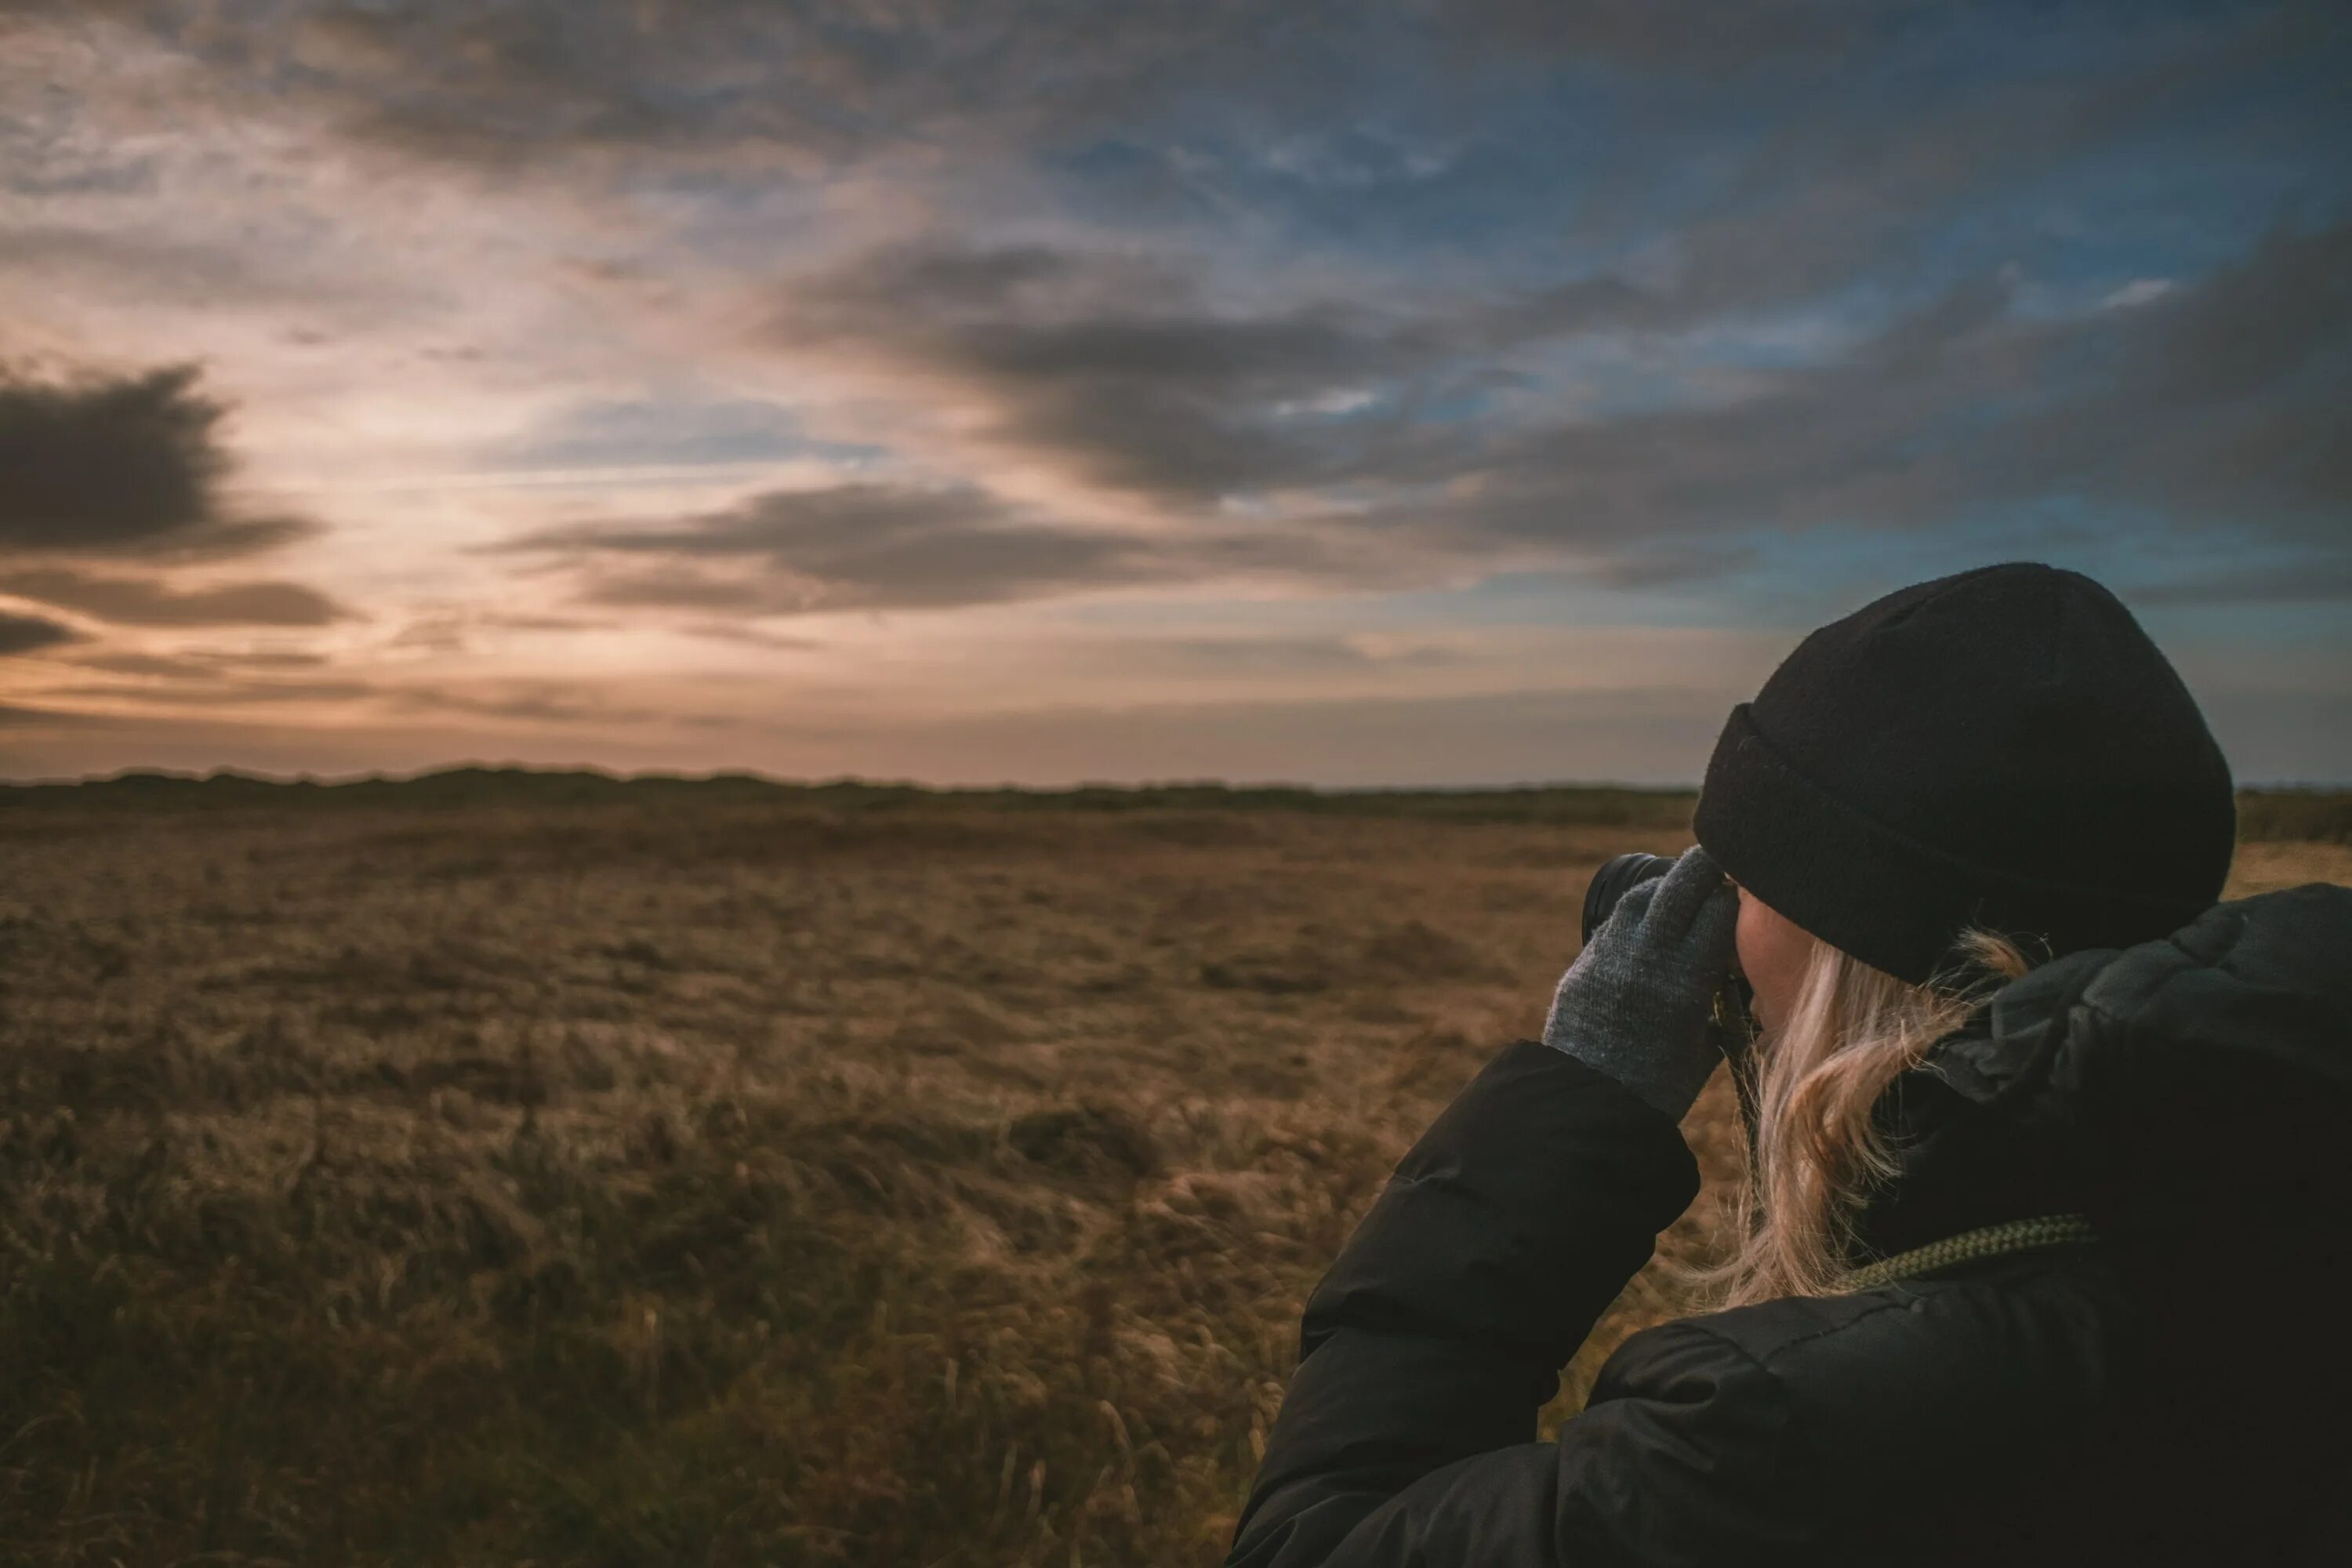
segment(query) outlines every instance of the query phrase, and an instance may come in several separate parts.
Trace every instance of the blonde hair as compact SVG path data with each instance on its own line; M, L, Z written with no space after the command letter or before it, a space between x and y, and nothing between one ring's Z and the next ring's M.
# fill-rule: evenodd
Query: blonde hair
M1748 1059L1751 1159L1735 1205L1732 1252L1717 1264L1677 1269L1683 1279L1717 1305L1738 1305L1780 1297L1833 1294L1849 1264L1856 1218L1873 1192L1897 1173L1897 1154L1874 1120L1874 1107L1893 1080L1919 1065L1934 1043L1961 1025L1991 991L2032 968L2036 961L2011 937L1971 928L1955 944L1955 962L1922 985L1906 983L1815 938L1786 1018L1750 1046Z

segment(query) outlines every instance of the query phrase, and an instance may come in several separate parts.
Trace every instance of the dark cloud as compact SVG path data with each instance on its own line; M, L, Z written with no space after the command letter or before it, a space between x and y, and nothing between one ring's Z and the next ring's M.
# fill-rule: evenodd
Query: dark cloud
M23 654L77 641L79 635L70 626L42 617L12 614L0 610L0 656Z
M218 438L226 405L198 390L198 368L183 364L125 376L49 382L0 376L0 552L138 556L156 560L199 559L247 553L278 545L309 531L295 520L238 515L224 500L220 485L231 463Z
M286 581L232 582L181 588L153 578L95 574L65 566L0 571L0 591L66 608L115 624L149 626L317 626L349 617L352 613L311 587Z
M839 342L939 381L989 413L993 436L1095 483L1156 497L1175 521L1149 539L1012 510L974 489L867 484L772 495L677 525L577 528L527 542L593 563L588 595L603 603L765 614L824 608L940 606L1256 572L1290 573L1331 585L1376 580L1398 559L1433 565L1569 555L1593 579L1627 587L1693 582L1754 565L1766 540L1823 526L1955 530L2054 501L2129 507L2183 536L2221 529L2275 539L2332 540L2351 497L2352 226L2273 231L2235 265L2131 306L2053 316L2020 310L2010 274L1968 277L1836 356L1789 369L1749 371L1714 396L1564 422L1523 395L1510 413L1464 414L1486 390L1528 384L1498 341L1496 304L1479 301L1414 316L1312 303L1252 316L1218 310L1193 276L1168 260L1047 247L900 247L803 288L777 329L793 346ZM1233 501L1273 503L1278 524L1253 529L1236 521Z
M1561 64L1626 68L1706 84L1801 62L1797 89L1816 90L1824 73L1915 39L1944 10L1919 0L1409 0L1372 6L1349 0L1124 0L1114 19L1088 0L996 0L943 7L931 0L638 0L627 5L533 0L365 6L280 0L18 0L5 10L70 24L103 16L200 60L226 84L320 108L352 138L418 154L509 169L619 153L742 163L762 157L804 172L887 147L919 146L938 157L968 159L1046 142L1066 142L1196 101L1207 91L1257 130L1361 111L1360 84L1343 68L1415 53L1466 78L1455 93L1468 102L1494 75ZM2046 5L1972 6L1986 26L2062 31L2074 12L2128 16L2147 33L2165 20L2116 5L2072 7L2054 23ZM2322 15L2319 5L2245 7L2253 14Z
M672 567L603 571L593 575L581 598L585 602L617 609L649 608L684 608L719 612L770 614L802 607L803 600L782 595L763 577L748 577L710 571ZM580 545L578 549L593 550L593 545Z
M1516 537L1663 545L1752 528L1788 532L1828 523L1891 527L1962 526L2001 511L2061 501L2130 507L2183 536L2233 529L2252 536L2344 542L2340 520L2352 497L2347 394L2352 394L2352 226L2273 235L2239 265L2145 305L2053 320L2027 319L2009 307L2010 284L1997 277L1968 281L1834 363L1780 374L1733 402L1524 432L1492 452L1461 519Z
M102 14L199 58L227 81L324 108L352 137L415 153L506 168L623 152L701 160L761 153L839 161L881 143L919 142L967 152L1049 132L1066 134L1179 90L1204 68L1263 81L1355 21L1343 0L1128 0L1112 26L1086 0L1020 0L942 8L928 0L638 0L627 5L526 0L368 7L225 0L20 0L12 9L74 21Z
M824 609L936 607L1013 599L1157 574L1150 552L1116 535L1027 521L980 491L854 483L816 490L774 492L674 527L608 526L576 528L532 536L514 547L616 563L643 558L658 563L644 568L623 567L593 575L587 596L598 603L786 613Z
M2352 222L2309 233L2273 232L2252 254L2200 287L2138 308L2126 318L2148 323L2117 347L2118 368L2106 399L2091 403L2078 423L2058 422L2058 429L2108 456L2120 484L2146 503L2226 517L2253 510L2306 537L2343 545L2345 508L2352 502ZM2029 473L2031 452L2014 454Z
M1687 85L1614 130L1626 155L1572 171L1579 248L1605 254L1656 237L1658 189L1688 177L1675 163L1715 170L1706 200L1676 219L1666 277L1571 276L1532 289L1520 312L1497 311L1495 328L1675 330L1728 311L1815 297L1859 279L1916 276L1937 238L1968 203L2243 97L2268 72L2327 41L2324 5L2278 3L2177 16L2116 5L1937 7L1919 0L1489 1L1364 6L1334 0L1142 0L1120 6L1115 26L1084 0L1001 0L942 10L929 0L653 0L627 6L519 2L369 8L279 5L271 28L222 25L218 3L129 6L159 36L202 57L220 79L310 101L351 138L423 157L509 169L578 165L656 178L677 160L764 182L910 151L934 164L985 164L1081 147L1103 133L1174 143L1231 136L1224 161L1244 165L1289 134L1362 129L1366 92L1404 51L1425 58L1403 114L1458 141L1487 135L1498 83L1520 92L1548 68L1633 72ZM1993 80L1927 67L1992 31L2074 68L2000 71ZM983 265L1016 268L1034 252L995 250ZM1047 426L1090 411L1035 409ZM1872 68L1905 92L1868 91ZM909 278L933 297L949 279ZM1231 322L1236 335L1279 322Z
M1468 344L1464 322L1396 315L1341 302L1309 302L1254 312L1220 310L1206 301L1201 282L1172 260L1034 246L972 249L950 240L866 255L825 276L795 284L773 327L776 342L786 348L835 347L865 358L878 354L983 397L1002 440L1059 456L1092 481L1178 500L1204 500L1236 492L1340 483L1364 473L1435 463L1463 448L1461 433L1412 417L1415 409L1476 387L1484 372L1460 362ZM1378 408L1351 401L1378 393Z
M1654 279L1570 279L1531 300L1527 324L1542 332L1592 326L1664 331L1833 294L1856 285L1895 290L1933 276L1955 241L1953 226L2069 166L2081 167L2196 122L2209 156L2260 143L2278 124L2248 105L2276 98L2274 113L2294 114L2277 74L2341 45L2320 5L2290 3L2166 15L2094 6L1991 8L1790 0L1757 5L1547 6L1503 0L1504 11L1552 12L1552 45L1573 51L1595 44L1622 58L1747 72L1778 67L1770 86L1725 96L1730 130L1746 118L1749 132L1710 142L1720 174L1672 225ZM1580 212L1580 231L1595 237L1637 233L1656 222L1655 194L1677 174L1655 154L1612 160L1595 171ZM1921 68L1981 32L1993 27L2037 68L1975 73ZM1681 145L1696 104L1675 98L1625 134L1633 144ZM2047 237L2028 231L2010 237L2013 254L2048 254Z
M1748 372L1728 394L1570 423L1517 415L1465 417L1481 391L1524 380L1498 342L1498 313L1540 347L1524 304L1470 304L1409 318L1316 304L1253 318L1219 312L1168 265L1028 247L1007 251L902 250L870 258L806 289L781 328L795 344L835 335L931 374L992 412L994 435L1097 483L1143 491L1184 508L1206 537L1225 529L1210 507L1237 498L1323 495L1351 505L1284 524L1298 552L1411 542L1430 555L1475 558L1503 544L1600 552L1604 580L1639 584L1706 576L1753 557L1729 535L1825 525L1955 527L2051 498L2133 506L2182 531L2232 527L2263 536L2332 534L2352 498L2352 226L2271 233L2237 264L2138 306L2049 318L2020 311L2008 274L1967 278L1840 356L1790 370ZM975 552L1025 543L1099 578L1133 555L1051 530L992 542L981 528ZM781 518L705 526L703 544L736 550L764 527L792 528ZM1234 564L1228 555L1176 544L1180 574ZM1060 576L1009 563L993 576L1013 593ZM853 529L884 559L898 533Z
M582 597L601 605L781 616L824 611L935 609L1046 597L1083 591L1249 577L1318 585L1378 579L1382 566L1330 529L1215 524L1145 534L1047 518L970 488L869 482L761 494L731 509L666 524L613 523L563 528L524 537L501 550L546 555L578 574Z

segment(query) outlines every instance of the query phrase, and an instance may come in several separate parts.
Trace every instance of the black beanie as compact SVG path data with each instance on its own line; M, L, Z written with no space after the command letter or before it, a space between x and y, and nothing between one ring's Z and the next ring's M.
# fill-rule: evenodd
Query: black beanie
M1732 878L1791 922L1866 963L1916 984L1949 962L1952 940L1971 923L2041 942L2053 955L2089 947L2124 946L2169 934L2219 899L2235 847L2235 801L2230 772L2193 700L2168 662L2114 595L2083 574L2031 563L1984 567L1900 589L1811 634L1726 724L1706 770L1694 834Z

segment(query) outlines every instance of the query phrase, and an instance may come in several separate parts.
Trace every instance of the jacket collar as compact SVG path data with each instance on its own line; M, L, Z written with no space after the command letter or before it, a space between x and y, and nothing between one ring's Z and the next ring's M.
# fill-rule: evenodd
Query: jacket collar
M1898 1172L1858 1215L1855 1264L2001 1221L2076 1211L2089 1215L2110 1258L2188 1345L2232 1338L2251 1300L2339 1303L2352 1293L2352 1232L2336 1217L2352 1210L2352 1163L2339 1154L2352 1100L2352 888L2310 883L2218 905L2169 936L2124 950L2090 950L2061 956L2005 985L1891 1087L1874 1109L1897 1153Z
M2102 949L2053 961L1984 996L1963 1023L1930 1048L1919 1065L1890 1084L1874 1109L1874 1119L1897 1160L1897 1174L1874 1194L1856 1219L1853 1262L1860 1264L1985 1226L2074 1210L2084 1194L2073 1099L2053 1073L2065 1042L2065 1010L2083 986L2115 953Z

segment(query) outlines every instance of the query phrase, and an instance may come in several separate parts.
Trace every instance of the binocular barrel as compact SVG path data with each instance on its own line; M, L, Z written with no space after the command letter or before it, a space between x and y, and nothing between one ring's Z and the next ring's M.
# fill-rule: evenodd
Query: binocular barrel
M1581 940L1589 942L1627 891L1640 884L1664 875L1675 863L1670 858L1633 851L1614 857L1603 864L1591 880L1583 905Z

